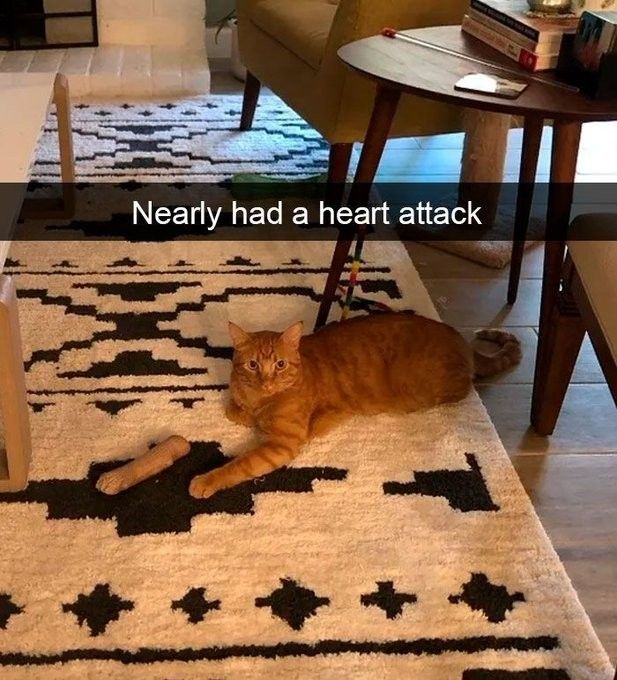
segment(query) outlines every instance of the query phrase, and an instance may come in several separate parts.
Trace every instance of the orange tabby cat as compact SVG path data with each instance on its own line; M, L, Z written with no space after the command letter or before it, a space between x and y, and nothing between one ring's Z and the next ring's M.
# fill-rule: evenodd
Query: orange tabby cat
M263 443L217 469L193 479L189 491L196 498L208 498L218 491L266 474L292 461L307 441L326 432L354 413L367 415L385 412L410 412L460 400L469 393L474 375L485 377L517 364L521 357L519 341L513 336L498 330L480 331L477 337L499 343L501 349L491 356L474 353L459 333L449 326L409 312L394 312L357 317L327 326L311 335L302 337L302 322L296 323L282 333L269 331L249 333L230 322L229 329L234 346L233 367L230 384L231 400L225 413L231 421L250 427L257 426L263 435Z

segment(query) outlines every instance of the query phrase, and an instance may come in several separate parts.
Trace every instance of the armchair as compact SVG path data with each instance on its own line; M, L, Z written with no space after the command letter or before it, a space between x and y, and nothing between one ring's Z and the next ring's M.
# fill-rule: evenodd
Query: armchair
M364 140L374 100L374 86L367 80L352 73L337 57L337 51L342 45L380 32L384 26L407 28L460 23L469 1L465 0L446 0L436 3L410 0L238 0L237 7L240 50L243 61L248 70L241 123L242 130L251 128L261 82L269 87L310 124L318 130L331 145L329 172L329 181L345 182L353 143ZM461 109L408 96L402 100L391 130L391 137L421 136L462 130Z

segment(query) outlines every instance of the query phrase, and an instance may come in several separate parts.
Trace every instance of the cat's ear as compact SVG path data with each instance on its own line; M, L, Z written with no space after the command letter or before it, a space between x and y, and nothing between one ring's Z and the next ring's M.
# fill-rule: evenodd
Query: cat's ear
M250 339L250 334L245 331L237 325L232 322L229 322L228 327L230 336L234 347L239 347L239 346L247 343Z
M288 328L281 334L280 339L285 346L294 350L298 350L303 328L303 322L299 321Z

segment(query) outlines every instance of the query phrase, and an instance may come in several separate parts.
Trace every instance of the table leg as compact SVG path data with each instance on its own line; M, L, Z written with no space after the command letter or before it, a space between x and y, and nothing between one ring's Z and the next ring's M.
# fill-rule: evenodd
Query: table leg
M54 102L56 106L61 170L61 177L63 188L64 209L69 214L74 213L75 201L74 187L75 179L75 173L70 100L68 80L63 74L57 74L54 89Z
M373 110L362 151L349 198L349 204L353 206L361 205L367 202L372 184L388 137L401 94L399 90L378 86ZM340 231L335 248L315 325L315 331L326 323L355 233L353 228Z
M523 144L519 177L512 250L507 298L508 304L512 304L516 301L520 277L520 273L533 197L534 187L544 122L543 118L534 116L527 116L524 123Z
M353 230L344 229L340 231L335 247L330 266L324 290L322 294L321 300L314 328L315 331L324 326L327 321L331 306L334 299L339 281L343 272L349 251L353 242L354 234Z
M531 412L531 424L536 427L541 406L545 399L551 399L550 385L543 384L540 378L545 372L547 339L550 331L550 317L558 295L565 251L567 230L569 223L581 130L581 122L554 120L550 182L548 198L546 237L538 341Z
M11 277L0 275L0 409L4 426L5 452L0 451L0 491L18 491L26 486L31 453L31 444L28 405L27 401L16 295Z
M59 152L61 176L61 199L50 199L40 198L34 199L26 198L22 203L21 218L26 219L71 218L75 212L75 173L71 115L71 107L67 77L59 73L55 78L53 100L56 107L58 130Z
M352 189L350 195L350 205L363 205L368 199L370 189L375 177L400 99L401 94L400 90L389 88L385 86L378 86L373 110L356 172Z

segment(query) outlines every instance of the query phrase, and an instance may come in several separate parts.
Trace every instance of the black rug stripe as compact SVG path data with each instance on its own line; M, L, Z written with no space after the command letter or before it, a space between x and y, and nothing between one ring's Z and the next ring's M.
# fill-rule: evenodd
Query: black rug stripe
M86 389L34 390L28 390L28 394L34 396L57 395L68 395L111 394L125 394L138 393L161 392L192 392L219 391L228 390L229 384L210 384L208 385L190 385L184 386L180 385L158 386L135 386L124 388L106 387Z
M222 269L210 270L195 270L190 268L179 270L152 270L108 271L73 271L55 270L47 271L25 270L18 267L5 267L4 272L9 273L36 276L68 276L72 277L87 276L103 276L107 277L126 276L161 276L176 275L187 276L210 275L226 275L235 274L252 276L257 275L294 274L326 274L330 271L328 267L303 267L263 269L259 268L227 270ZM390 267L362 266L363 274L372 273L391 273ZM349 273L350 267L346 266L344 271Z
M253 658L274 659L288 657L312 657L346 654L377 655L438 655L455 652L473 654L488 651L519 651L524 652L545 650L550 651L559 647L559 639L553 636L511 637L478 636L457 639L423 638L415 640L397 640L381 642L363 642L339 640L325 640L312 644L290 642L271 645L236 645L224 647L215 647L172 649L141 648L136 651L117 649L73 649L55 654L40 655L20 653L0 653L0 666L48 665L78 661L114 661L126 664L145 664L180 661L185 662L225 660L231 658Z
M534 668L521 671L511 671L487 669L479 669L467 670L463 672L462 680L570 680L570 677L566 671L558 669Z

